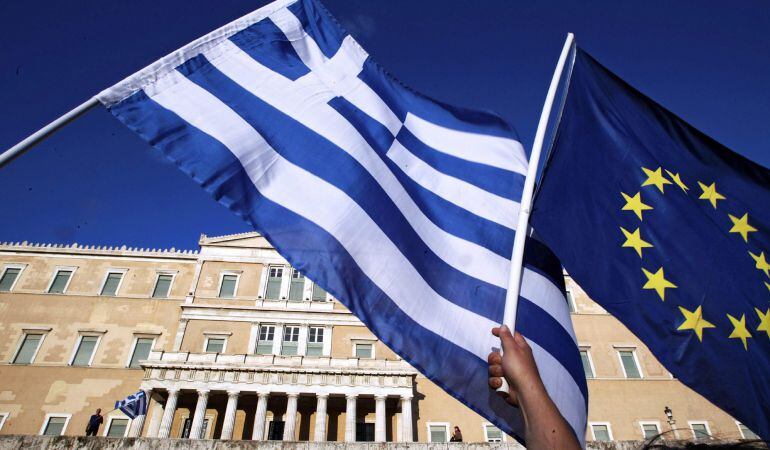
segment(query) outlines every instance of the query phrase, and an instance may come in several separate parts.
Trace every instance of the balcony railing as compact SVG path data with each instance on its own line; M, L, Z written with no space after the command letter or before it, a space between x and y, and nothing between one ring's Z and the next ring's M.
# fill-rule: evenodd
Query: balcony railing
M298 356L264 355L230 354L151 351L147 360L141 362L143 366L152 366L158 363L162 365L178 363L184 363L194 365L229 365L247 368L251 367L258 368L296 368L343 369L405 371L415 371L410 365L402 360L367 359L355 358L338 358L319 356Z

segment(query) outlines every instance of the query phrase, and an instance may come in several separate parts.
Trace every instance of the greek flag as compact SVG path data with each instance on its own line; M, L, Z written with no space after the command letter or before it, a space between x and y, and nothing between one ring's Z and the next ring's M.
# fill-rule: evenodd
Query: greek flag
M129 395L126 399L117 401L115 403L115 409L119 409L121 411L127 416L132 419L136 418L138 416L146 414L147 404L147 399L144 391L138 391L137 393Z
M502 322L513 242L528 159L513 130L495 115L441 104L404 86L377 64L316 0L278 0L189 44L101 93L99 98L112 114L163 154L219 201L258 230L290 263L339 299L395 352L454 397L521 441L524 423L520 412L498 397L487 385L487 354L500 343L489 331ZM530 341L544 384L581 442L585 439L587 387L565 297L561 264L545 246L530 238L518 315L518 330Z

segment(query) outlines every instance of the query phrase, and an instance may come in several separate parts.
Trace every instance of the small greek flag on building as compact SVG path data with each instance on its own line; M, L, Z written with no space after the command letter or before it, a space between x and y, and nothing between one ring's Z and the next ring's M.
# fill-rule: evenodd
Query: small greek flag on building
M121 121L166 156L220 202L253 226L295 267L339 299L387 345L442 388L521 442L524 424L520 412L498 397L487 385L487 354L500 343L489 331L502 322L514 235L528 159L513 130L495 115L441 104L405 87L379 66L316 0L278 0L203 37L99 94L99 99ZM561 264L545 246L531 239L527 246L517 329L529 340L546 387L580 441L584 441L587 405L587 387L565 297Z
M127 416L132 419L136 418L138 416L146 414L147 404L147 398L144 391L138 391L137 393L129 395L126 399L117 401L115 403L115 409L119 409L121 411Z

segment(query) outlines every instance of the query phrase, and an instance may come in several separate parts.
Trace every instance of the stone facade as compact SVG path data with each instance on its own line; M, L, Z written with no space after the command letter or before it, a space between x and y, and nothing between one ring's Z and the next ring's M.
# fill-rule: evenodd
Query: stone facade
M382 343L346 308L292 268L256 232L220 237L201 237L198 251L36 245L21 242L0 245L0 434L83 434L88 418L98 406L108 412L115 401L141 389L150 397L147 417L129 421L119 410L107 413L100 435L255 440L426 442L448 436L452 427L459 425L467 442L494 440L499 432L413 369ZM591 300L568 278L575 327L589 374L590 405L587 439L641 440L646 432L670 430L663 408L670 406L681 438L690 438L701 429L716 437L742 438L738 422L672 378L641 342Z

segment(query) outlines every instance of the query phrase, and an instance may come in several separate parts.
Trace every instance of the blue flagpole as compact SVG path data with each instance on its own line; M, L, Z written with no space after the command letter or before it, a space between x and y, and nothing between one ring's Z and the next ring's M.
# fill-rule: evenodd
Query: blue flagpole
M525 245L528 234L528 226L537 172L546 130L553 105L566 61L574 42L574 33L568 33L553 75L540 117L531 153L521 200L521 204L511 258L511 266L502 325L507 325L513 333L516 328L516 316L521 286L521 279L523 271L523 258ZM503 377L503 385L496 391L502 396L508 396L509 386Z

